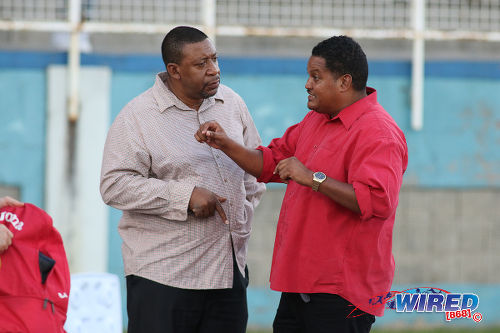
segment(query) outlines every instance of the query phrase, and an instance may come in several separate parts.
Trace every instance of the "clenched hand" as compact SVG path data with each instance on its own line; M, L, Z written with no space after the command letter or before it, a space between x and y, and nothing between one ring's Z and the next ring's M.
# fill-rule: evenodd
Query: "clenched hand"
M193 212L196 217L203 218L215 215L214 214L216 210L224 223L229 224L226 214L220 202L225 202L227 198L220 197L214 193L204 188L200 187L194 187L189 203L189 210Z
M230 141L223 128L215 121L209 121L202 124L198 130L194 135L197 141L201 143L205 142L206 143L213 148L218 149L223 149L226 144Z
M278 174L284 183L288 183L290 179L301 185L312 187L313 172L306 167L295 157L291 157L280 161L275 167L274 174Z

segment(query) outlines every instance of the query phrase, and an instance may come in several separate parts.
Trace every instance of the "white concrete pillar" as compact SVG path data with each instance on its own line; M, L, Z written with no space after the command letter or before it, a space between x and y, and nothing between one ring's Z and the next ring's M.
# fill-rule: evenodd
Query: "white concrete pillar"
M80 113L76 125L72 130L68 117L66 98L67 94L67 68L63 66L49 66L48 71L48 113L47 136L46 189L46 210L54 220L54 224L62 234L66 250L71 272L107 272L108 252L108 210L102 201L99 192L99 182L102 153L109 123L110 107L110 89L111 71L105 67L87 67L81 69L80 82Z

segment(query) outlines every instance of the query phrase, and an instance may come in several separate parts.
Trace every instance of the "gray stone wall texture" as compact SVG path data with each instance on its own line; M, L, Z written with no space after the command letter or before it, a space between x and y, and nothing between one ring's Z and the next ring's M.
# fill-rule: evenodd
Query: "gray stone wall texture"
M402 187L395 224L393 238L393 252L396 264L394 284L422 285L436 283L474 283L495 284L500 283L500 189L495 188L475 189L438 189L410 187ZM268 287L272 253L277 222L284 193L284 189L268 189L255 213L251 238L249 246L248 263L252 287Z
M0 197L9 196L11 197L19 200L20 198L20 188L18 187L2 185L0 183Z

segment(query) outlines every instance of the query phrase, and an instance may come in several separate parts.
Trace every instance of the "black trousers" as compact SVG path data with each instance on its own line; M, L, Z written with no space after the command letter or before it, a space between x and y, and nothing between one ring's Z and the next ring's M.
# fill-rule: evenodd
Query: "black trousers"
M130 275L126 277L127 287L127 309L129 321L128 328L128 333L210 333L215 332L242 333L246 331L248 316L246 289L248 282L248 272L246 268L246 277L242 276L236 266L233 278L233 289L197 290L181 289L163 285L141 277Z
M320 293L316 294L307 294L309 300L304 300L299 293L282 293L280 301L273 325L273 333L338 333L368 333L375 320L375 317L358 309L353 312L355 308L352 304L343 298L337 295Z

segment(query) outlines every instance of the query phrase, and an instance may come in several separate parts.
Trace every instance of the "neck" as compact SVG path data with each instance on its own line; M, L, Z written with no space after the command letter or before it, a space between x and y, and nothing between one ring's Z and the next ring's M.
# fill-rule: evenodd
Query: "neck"
M353 91L352 93L341 108L332 113L330 113L330 118L334 118L335 117L345 108L368 96L365 90L362 91Z
M179 98L181 101L189 107L193 109L198 110L203 102L203 99L199 101L196 101L194 102L190 100L191 101L182 100L184 99Z
M173 81L168 78L164 81L164 82L167 88L180 100L187 106L192 109L197 110L199 109L204 100L205 99L197 99L191 98L185 94L182 88L177 86Z

